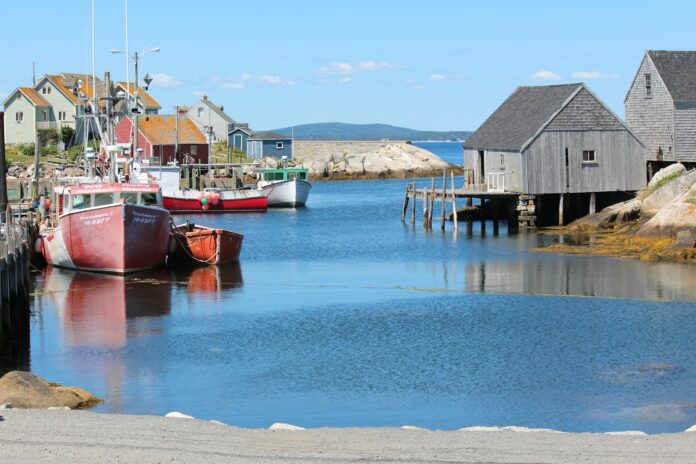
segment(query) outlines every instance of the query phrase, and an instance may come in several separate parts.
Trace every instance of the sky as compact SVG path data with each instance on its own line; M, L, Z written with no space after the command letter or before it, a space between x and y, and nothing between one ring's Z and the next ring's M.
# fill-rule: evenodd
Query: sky
M130 53L160 46L161 52L146 54L141 64L141 76L146 72L156 77L149 91L162 106L162 113L173 113L175 105L192 105L205 94L238 122L247 122L257 130L320 122L383 123L423 130L475 130L517 86L585 82L617 114L623 117L623 100L646 49L688 50L696 48L696 2L680 1L476 1L307 0L242 2L233 0L129 0L128 24ZM2 22L2 36L6 42L0 49L0 98L18 86L31 86L32 62L36 63L36 74L91 71L91 0L2 0L3 17L16 19ZM124 0L95 0L95 65L98 76L108 69L116 80L126 80L126 56L110 54L111 48L125 49Z

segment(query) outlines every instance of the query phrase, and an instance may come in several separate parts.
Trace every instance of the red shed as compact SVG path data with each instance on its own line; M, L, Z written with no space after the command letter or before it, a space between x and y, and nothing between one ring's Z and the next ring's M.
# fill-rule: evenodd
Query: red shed
M175 147L177 138L176 119L175 115L143 115L138 118L139 134L138 147L143 149L144 157L159 157L163 164L175 160ZM203 134L187 116L180 116L178 124L179 128L178 142L180 156L190 155L196 163L208 164L209 152L209 147ZM129 116L120 121L115 130L115 136L117 143L129 143L133 125Z

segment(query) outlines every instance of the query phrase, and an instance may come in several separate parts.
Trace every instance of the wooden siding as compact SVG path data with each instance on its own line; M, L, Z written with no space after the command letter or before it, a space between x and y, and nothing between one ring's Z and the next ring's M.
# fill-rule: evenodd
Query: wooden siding
M639 141L627 130L619 131L544 131L522 154L525 183L524 193L533 194L574 193L624 191L638 191L646 186L645 161L643 157L643 148ZM597 163L582 163L582 150L595 150ZM570 186L566 187L565 148L568 148L569 162Z
M696 103L677 103L675 106L675 134L676 160L683 161L696 162Z
M207 136L208 127L212 126L213 136L213 141L227 141L228 129L228 122L203 102L199 101L188 110L188 116L190 119L203 134ZM199 118L199 109L202 109L202 114Z
M519 152L500 150L494 149L492 150L482 150L484 153L484 175L483 179L476 179L476 182L483 183L487 182L488 173L505 173L505 182L507 190L523 192L523 182L524 176L522 171L523 167L521 155ZM480 168L478 164L479 151L471 149L464 149L464 167L474 169L476 173L480 173Z
M587 89L583 88L577 94L559 113L546 127L547 130L625 130L625 128L617 118L592 95Z
M674 142L674 106L671 96L649 57L646 54L625 100L625 117L627 125L645 145L645 156L647 160L657 160L660 148L663 154L663 161L674 161L678 148ZM651 74L651 95L647 96L645 84L645 74Z
M36 136L36 120L37 110L27 98L19 92L15 91L12 97L7 103L5 107L5 116L4 120L5 134L5 144L31 144L35 142ZM22 112L22 121L17 123L16 114Z

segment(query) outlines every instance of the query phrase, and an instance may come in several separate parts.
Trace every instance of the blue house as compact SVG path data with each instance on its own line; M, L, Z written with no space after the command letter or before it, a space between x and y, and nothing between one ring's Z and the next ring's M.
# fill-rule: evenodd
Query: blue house
M284 156L288 159L293 159L293 138L288 136L271 132L256 132L250 129L248 124L235 124L232 129L228 134L227 144L229 148L240 150L246 153L247 157L258 159L265 157L271 157L280 158Z
M227 144L228 148L240 150L246 153L247 143L248 139L254 135L254 131L250 129L248 124L235 123L232 127L228 134L227 139Z

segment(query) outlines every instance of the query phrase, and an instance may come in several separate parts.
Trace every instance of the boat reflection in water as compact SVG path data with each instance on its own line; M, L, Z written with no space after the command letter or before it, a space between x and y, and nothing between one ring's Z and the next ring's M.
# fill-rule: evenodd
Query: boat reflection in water
M207 294L211 296L217 296L224 290L239 288L243 286L243 279L240 262L237 261L215 266L203 266L176 268L170 270L172 280L186 284L186 291L190 294Z
M241 287L243 282L240 263L236 262L225 265L172 270L162 267L126 276L110 275L47 267L44 272L44 295L50 298L63 322L66 344L71 347L88 347L117 348L125 346L128 338L161 332L162 328L154 329L147 324L129 324L129 320L168 316L172 309L172 294L174 286L180 290L184 287L187 293L217 295L223 290Z

